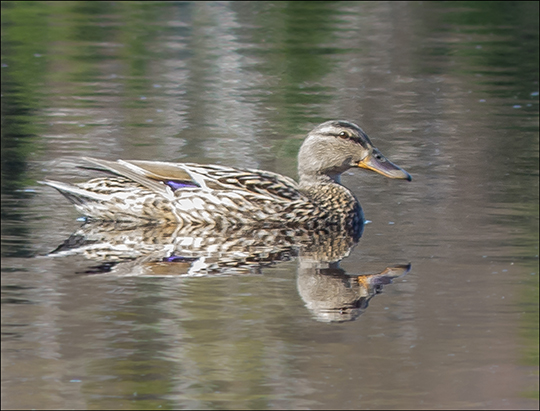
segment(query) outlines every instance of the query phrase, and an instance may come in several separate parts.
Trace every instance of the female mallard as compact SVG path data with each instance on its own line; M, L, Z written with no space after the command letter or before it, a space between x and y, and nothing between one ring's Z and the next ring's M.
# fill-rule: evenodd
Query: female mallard
M78 210L94 220L173 223L182 225L205 224L220 226L257 225L271 226L300 225L310 228L333 226L339 229L354 230L363 223L363 212L357 200L350 190L340 184L340 175L353 166L372 170L390 178L411 180L411 176L404 170L387 160L372 144L368 137L360 127L348 121L328 121L313 129L302 144L298 157L299 184L287 177L272 172L249 169L240 169L218 165L208 165L146 161L111 161L83 158L100 169L114 175L93 179L87 182L74 185L52 181L42 182L57 189L74 204Z

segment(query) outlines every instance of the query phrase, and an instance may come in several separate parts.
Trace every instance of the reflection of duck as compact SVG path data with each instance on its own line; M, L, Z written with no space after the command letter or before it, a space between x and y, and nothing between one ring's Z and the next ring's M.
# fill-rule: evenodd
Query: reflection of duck
M312 312L317 320L323 322L341 322L355 320L368 306L369 301L373 296L382 292L382 286L391 283L393 279L406 274L410 269L410 264L390 267L377 274L354 276L349 275L335 263L329 264L328 268L318 268L319 263L307 262L301 262L297 279L297 288L308 309Z
M299 256L323 262L336 262L347 256L352 248L357 242L357 238L337 230L333 227L316 230L307 230L303 228L277 228L229 227L218 230L213 226L194 225L182 227L178 225L135 225L127 223L102 222L86 223L48 256L53 257L63 257L80 255L101 265L91 271L100 273L99 267L108 272L112 271L121 275L185 275L192 276L258 272L260 268Z
M359 225L363 218L361 207L352 193L340 183L340 174L352 167L369 169L391 178L412 180L407 172L390 162L374 147L366 134L355 124L345 121L328 121L318 126L310 132L301 147L298 158L299 184L287 177L271 172L247 169L238 169L217 165L208 165L143 161L108 161L89 158L85 160L115 176L97 178L75 185L51 181L43 182L57 189L73 203L83 214L96 219L113 221L166 222L184 225L207 225L220 226L261 225L268 226L299 225L312 229L328 225L338 226L348 230Z
M295 258L299 261L297 282L298 292L317 320L327 322L340 322L354 320L366 309L370 298L382 291L382 285L391 283L392 279L407 273L411 265L388 268L380 274L352 276L339 267L339 261L348 256L358 239L332 227L315 230L300 228L229 227L220 229L210 226L148 225L142 226L128 223L97 222L85 224L47 257L66 257L80 255L97 264L87 268L82 272L90 274L108 273L119 276L150 276L189 277L260 273L262 268Z

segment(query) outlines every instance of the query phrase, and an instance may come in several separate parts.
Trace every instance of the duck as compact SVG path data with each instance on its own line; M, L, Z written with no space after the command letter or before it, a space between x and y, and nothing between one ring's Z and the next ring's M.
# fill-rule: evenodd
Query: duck
M340 182L341 174L352 168L370 170L392 179L413 180L410 174L390 161L374 146L366 133L355 123L345 120L329 120L317 126L306 135L298 154L298 181L274 172L230 167L222 165L133 160L120 160L114 161L85 157L81 159L92 166L86 168L102 171L108 174L76 185L50 180L39 181L57 190L76 206L77 210L91 220L125 222L140 224L175 224L180 226L205 225L218 227L245 226L273 227L300 226L311 229L332 227L336 230L359 234L365 220L361 206L354 194Z

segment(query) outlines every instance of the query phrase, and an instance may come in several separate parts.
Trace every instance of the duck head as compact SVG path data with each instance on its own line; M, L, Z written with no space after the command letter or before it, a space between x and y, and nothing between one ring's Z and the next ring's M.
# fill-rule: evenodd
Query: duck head
M332 120L321 124L313 129L308 135L301 146L298 158L298 169L301 183L307 184L327 181L330 179L339 183L340 175L350 168L362 168L374 171L389 178L398 179L412 180L411 175L401 168L389 161L372 143L364 131L354 123L342 120Z

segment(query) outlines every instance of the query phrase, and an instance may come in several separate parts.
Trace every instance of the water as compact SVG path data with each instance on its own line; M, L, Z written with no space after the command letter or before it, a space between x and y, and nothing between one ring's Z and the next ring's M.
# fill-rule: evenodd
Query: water
M147 3L101 2L18 3L2 3L2 408L243 408L342 408L538 408L538 4L534 2L406 3L315 2ZM161 261L163 250L183 233L130 232L126 234L148 248L137 260L108 265L91 253L43 257L81 229L76 210L54 190L38 185L37 180L84 181L90 172L77 168L79 156L213 163L264 169L296 177L296 154L305 134L319 122L342 117L359 123L386 156L413 175L411 184L356 170L345 174L342 181L359 197L369 222L358 245L338 236L323 236L307 241L271 233L198 234L200 238L220 237L221 251L212 253L203 245L181 261ZM107 233L95 228L92 239L112 242Z

